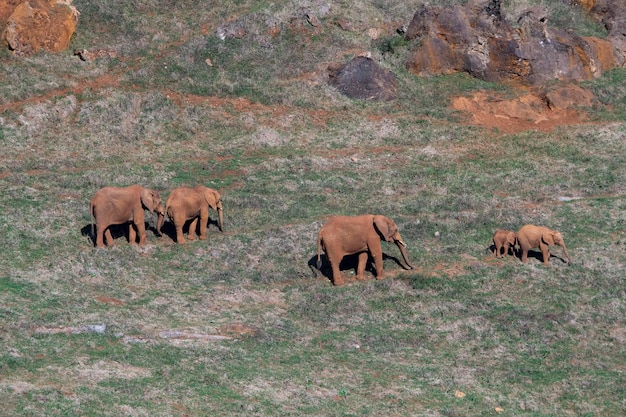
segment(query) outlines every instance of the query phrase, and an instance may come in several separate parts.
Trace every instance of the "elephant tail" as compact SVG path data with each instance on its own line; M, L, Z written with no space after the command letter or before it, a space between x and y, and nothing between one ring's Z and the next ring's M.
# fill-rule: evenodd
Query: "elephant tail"
M321 234L319 234L318 239L318 252L316 266L318 270L321 270L322 265L321 256L322 242L322 238Z
M90 215L91 233L91 237L94 242L95 242L94 220L94 206L93 201L90 201L89 211Z

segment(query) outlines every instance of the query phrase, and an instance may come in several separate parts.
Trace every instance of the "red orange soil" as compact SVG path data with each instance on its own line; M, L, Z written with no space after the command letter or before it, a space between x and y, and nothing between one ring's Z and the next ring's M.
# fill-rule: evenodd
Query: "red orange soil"
M572 109L552 109L539 97L531 93L525 94L513 99L507 99L477 91L472 97L459 97L452 99L451 107L467 114L467 122L472 125L479 126L490 129L496 129L505 133L515 133L528 130L550 131L561 125L571 125L588 122L585 113Z

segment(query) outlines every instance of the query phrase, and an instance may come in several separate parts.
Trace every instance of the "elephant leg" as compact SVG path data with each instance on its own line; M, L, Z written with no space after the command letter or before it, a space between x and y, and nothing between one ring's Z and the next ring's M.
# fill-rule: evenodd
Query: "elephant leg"
M197 216L196 219L195 217L191 223L190 223L188 235L188 240L195 240L196 236L196 232L198 220Z
M542 244L544 243L540 244L540 248L542 253L543 263L544 265L548 265L549 263L550 254L549 247L547 244Z
M336 286L340 286L345 284L345 282L342 275L340 270L338 264L333 263L331 262L332 273L333 277L333 284Z
M326 254L332 270L332 281L335 286L340 286L345 284L344 280L339 267L342 257L337 257L332 255L331 253L327 252Z
M109 246L115 246L115 243L110 230L108 227L104 232L104 237L106 240L106 245Z
M356 277L357 280L365 280L365 275L364 275L367 262L369 256L368 252L361 252L358 256L357 274Z
M132 245L136 244L136 240L137 236L134 224L130 222L129 227L129 243Z
M493 253L494 257L498 258L499 257L499 253L500 249L497 243L495 242L494 241L494 246Z
M176 221L174 221L174 223L176 231L176 242L180 244L184 244L186 242L183 235L183 226L184 222Z
M372 252L372 257L373 259L376 272L376 279L380 280L384 278L383 265L382 248L379 254L378 251Z
M209 218L208 209L207 207L206 213L203 211L200 216L199 233L199 239L202 240L206 240L207 238L207 226Z
M136 228L137 228L137 232L139 236L139 245L143 247L146 243L147 239L145 225L144 221L142 220L139 224L135 224ZM133 242L135 242L136 236L134 240L133 238Z
M104 240L104 231L102 227L97 227L96 236L96 247L100 248L104 248L105 247ZM107 235L107 239L109 239L108 237Z
M504 250L502 254L502 258L505 258L509 253L509 244L507 243L506 242L503 246L503 248Z
M521 262L523 263L527 263L528 248L523 246L520 247L521 255Z

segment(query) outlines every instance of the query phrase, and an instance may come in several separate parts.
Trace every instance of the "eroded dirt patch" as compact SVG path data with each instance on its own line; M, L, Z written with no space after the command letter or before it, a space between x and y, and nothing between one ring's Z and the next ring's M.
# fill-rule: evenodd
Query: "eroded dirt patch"
M470 97L457 97L452 100L451 107L468 115L467 122L472 125L498 130L505 133L515 133L528 130L551 131L559 126L580 124L588 122L587 115L579 110L570 108L564 109L551 109L546 102L534 93L528 93L512 99L505 98L484 92L476 92Z

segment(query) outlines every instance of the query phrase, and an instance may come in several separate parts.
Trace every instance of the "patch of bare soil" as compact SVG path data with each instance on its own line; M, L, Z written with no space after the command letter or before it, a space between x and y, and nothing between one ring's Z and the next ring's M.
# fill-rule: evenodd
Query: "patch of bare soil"
M538 96L532 93L528 93L513 99L508 99L483 92L476 92L472 97L458 97L453 99L451 105L454 109L468 114L467 122L471 125L494 129L507 133L515 133L528 130L551 131L560 125L574 125L588 122L587 114L571 108L563 109L551 109L547 103Z

